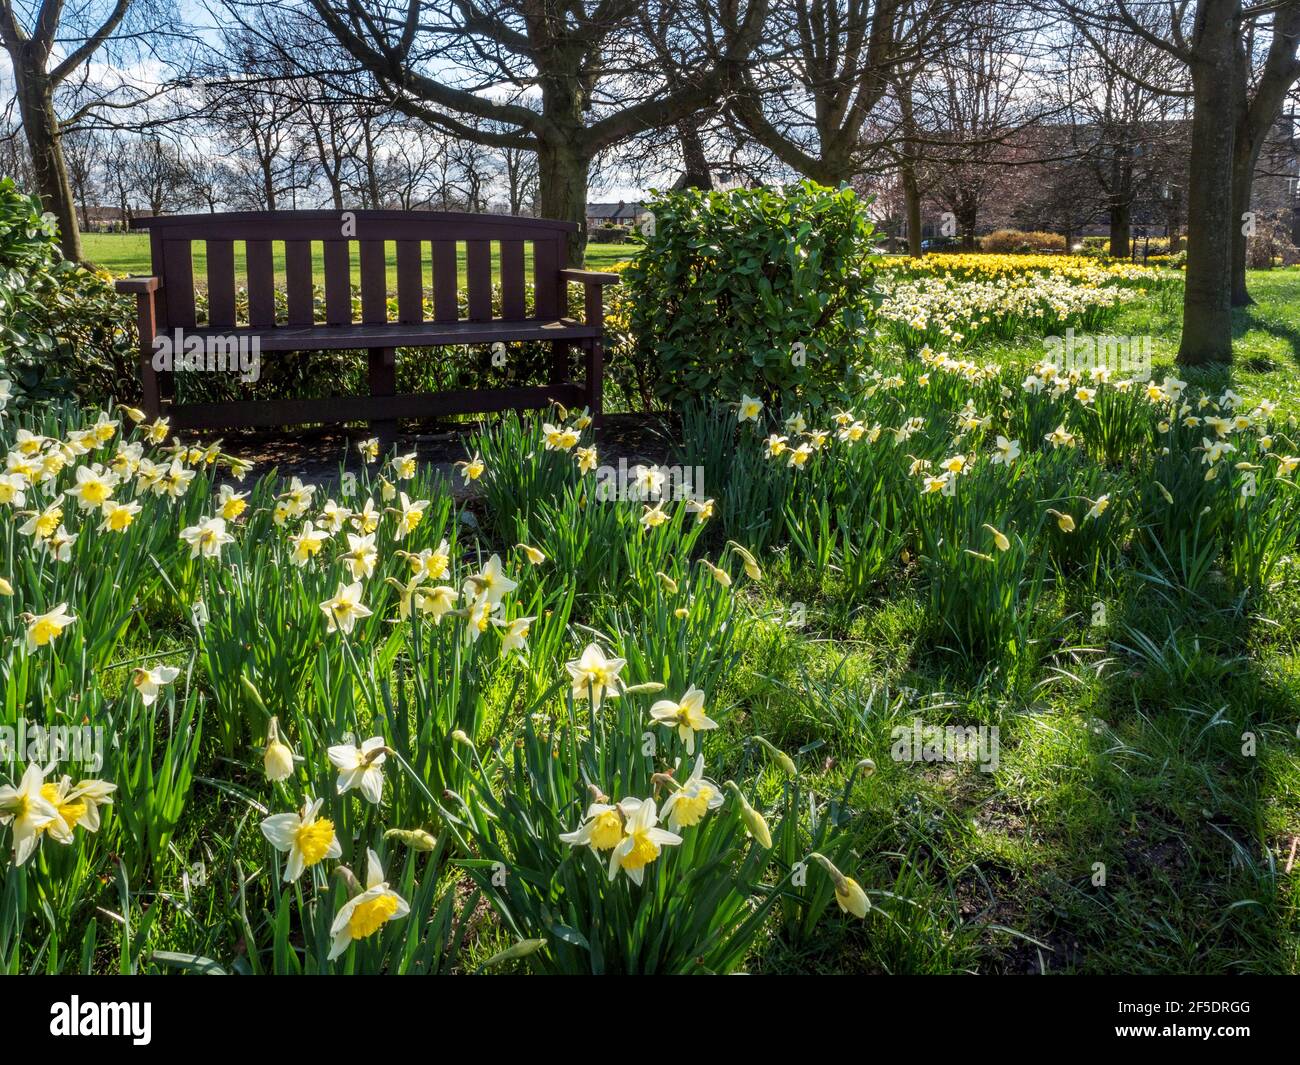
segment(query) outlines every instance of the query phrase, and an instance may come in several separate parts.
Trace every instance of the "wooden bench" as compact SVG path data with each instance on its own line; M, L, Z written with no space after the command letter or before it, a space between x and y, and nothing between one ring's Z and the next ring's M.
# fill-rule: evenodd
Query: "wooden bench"
M577 227L567 222L515 217L448 213L376 211L293 211L155 217L133 221L132 228L149 230L153 276L119 279L117 291L137 295L143 408L152 416L166 415L175 428L216 428L366 421L387 444L396 435L397 419L544 407L553 402L589 410L598 422L602 411L603 285L618 282L618 275L566 268L568 235ZM262 359L281 351L367 350L370 396L176 404L174 373L154 370L155 337L178 335L260 346ZM397 395L394 349L522 342L547 341L552 345L548 385ZM274 243L283 242L285 313L277 317ZM389 315L386 259L389 243L396 247L396 318ZM247 313L237 316L236 254L246 259ZM582 321L568 317L568 283L584 285L585 308ZM206 281L209 313L201 326L196 317L196 280ZM570 349L585 351L585 381L570 381ZM360 264L360 321L353 320L352 262ZM193 244L206 245L206 279L195 279ZM466 315L462 317L457 254L464 244ZM493 307L493 259L501 277L499 317ZM426 268L432 273L432 320L425 315ZM530 300L526 284L526 254L531 244L533 287ZM315 277L312 252L319 243L324 277ZM316 304L314 285L324 291L323 307Z

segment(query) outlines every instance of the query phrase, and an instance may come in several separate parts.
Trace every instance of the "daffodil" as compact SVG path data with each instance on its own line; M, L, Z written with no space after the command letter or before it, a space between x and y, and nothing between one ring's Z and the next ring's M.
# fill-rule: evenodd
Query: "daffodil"
M1011 545L1007 536L1002 532L993 526L988 524L984 524L983 528L989 531L992 535L996 546L999 551L1008 551Z
M324 799L310 800L297 812L272 815L261 822L261 831L268 841L278 850L289 855L282 878L285 883L295 882L305 870L328 858L340 858L342 853L332 820L317 817Z
M291 559L295 565L304 566L320 551L328 536L328 531L315 528L311 520L307 520L299 532L290 538L292 548Z
M37 847L41 830L60 817L56 807L43 793L44 775L40 767L33 762L27 768L17 786L0 785L0 824L10 825L15 865L22 866Z
M643 513L638 521L642 527L647 530L656 528L670 521L669 515L663 511L663 503L659 502L652 506L647 505L643 507Z
M684 783L665 800L661 814L673 831L697 825L709 811L719 808L724 802L723 792L717 784L704 777L704 758L701 754L696 760L691 774Z
M482 596L492 605L498 604L504 596L516 588L518 583L505 576L500 557L494 553L480 572L471 575L466 579L463 590L466 597L471 599Z
M593 446L577 448L575 455L580 476L598 469L598 458L597 449Z
M572 846L588 846L595 852L613 850L624 838L624 826L627 820L641 804L640 799L628 798L617 804L594 802L589 805L582 823L574 832L560 834L558 839Z
M617 698L622 685L619 675L626 664L625 658L608 658L596 643L589 643L578 658L566 663L566 669L572 680L572 695L575 700L590 698L594 709L599 709L605 698Z
M1071 515L1057 511L1049 508L1048 513L1057 519L1057 524L1061 531L1066 533L1070 533L1074 531L1076 527L1075 521Z
M486 464L477 452L472 459L465 461L459 461L454 464L461 469L461 473L465 484L478 479L486 471Z
M543 564L546 560L545 554L539 549L523 543L516 544L518 549L522 551L529 563L535 566Z
M416 588L414 592L415 605L420 612L429 614L433 617L435 624L440 622L441 618L455 609L460 595L454 588L447 586L437 586L430 588Z
M49 644L62 634L65 628L77 620L74 616L67 614L67 603L61 603L49 612L36 616L24 615L29 618L26 629L26 649L30 652Z
M653 799L645 799L633 810L626 820L624 837L611 851L608 872L609 880L613 880L621 869L637 886L643 883L645 868L660 856L662 847L678 845L682 842L681 837L675 833L659 828L656 806Z
M280 735L278 718L273 716L268 724L268 735L263 757L263 768L268 781L277 782L286 780L292 775L296 758L293 751Z
M411 501L404 491L400 495L400 508L397 519L396 537L399 541L403 540L418 527L429 504L428 500Z
M1097 500L1093 501L1090 508L1085 516L1085 520L1099 518L1108 508L1110 504L1110 499L1108 494L1102 494Z
M164 665L160 665L150 669L138 667L132 672L132 683L141 698L142 704L147 707L155 702L162 688L174 682L181 672L178 668Z
M222 485L219 491L217 503L217 515L227 521L235 521L243 514L247 507L247 492L237 492L229 485Z
M1011 466L1020 455L1021 451L1019 441L1011 440L999 434L996 439L995 452L991 460L993 464Z
M764 405L758 398L743 394L737 410L738 422L752 421L757 422Z
M364 440L358 441L357 446L358 450L362 457L367 462L373 462L378 459L380 448L380 444L378 438L369 438Z
M339 631L345 634L350 634L355 626L357 620L371 615L372 611L361 602L362 584L357 581L348 586L340 582L334 596L319 605L326 616L328 633Z
M651 716L658 724L676 728L680 739L685 745L688 754L694 754L696 733L716 729L719 725L704 713L705 693L691 685L680 701L662 700L655 702L650 709Z
M79 466L76 470L74 487L67 489L65 494L77 500L79 508L83 510L90 510L99 508L110 498L118 482L118 475L96 464L92 466Z
M374 850L367 850L368 867L367 886L365 891L343 904L331 925L332 944L328 957L330 961L343 954L354 941L367 938L377 932L390 921L405 917L410 911L409 904L390 888L384 877L382 866Z
M211 517L181 531L180 539L190 545L190 558L218 558L223 546L234 541L234 537L226 533L226 521L220 517Z
M339 770L336 782L337 793L343 794L351 790L358 790L367 801L377 805L381 802L383 789L383 777L382 768L388 750L382 737L376 736L366 740L359 746L348 743L329 747L327 751L328 760Z
M375 546L375 537L373 533L360 536L348 533L347 538L350 549L339 558L348 568L353 580L358 582L373 575L378 559L378 552Z
M497 621L497 625L506 629L502 636L501 654L503 658L513 651L517 650L522 652L527 650L527 640L532 622L537 619L533 617L521 617L508 622Z
M142 509L140 503L132 502L123 504L110 499L105 502L101 511L102 520L99 526L100 531L124 532L129 528Z

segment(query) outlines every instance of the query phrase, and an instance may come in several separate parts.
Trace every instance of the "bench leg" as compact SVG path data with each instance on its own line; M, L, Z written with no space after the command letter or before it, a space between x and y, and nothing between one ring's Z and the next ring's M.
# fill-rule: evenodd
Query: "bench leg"
M570 346L568 341L551 341L552 357L549 378L549 384L563 384L570 380L569 369L569 354Z
M368 350L369 360L369 385L372 396L390 396L396 394L395 348L373 348ZM370 421L369 426L371 433L379 439L381 453L386 453L396 443L398 424L396 418Z
M603 398L603 339L599 336L589 341L587 347L586 384L587 402L590 414L593 420L593 426L599 428L603 422L602 402Z

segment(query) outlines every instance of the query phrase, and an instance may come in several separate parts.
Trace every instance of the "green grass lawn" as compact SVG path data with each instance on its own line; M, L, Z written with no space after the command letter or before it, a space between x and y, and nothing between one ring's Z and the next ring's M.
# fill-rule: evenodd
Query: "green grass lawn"
M1029 697L1007 696L994 676L968 675L947 665L926 634L924 600L903 581L854 600L832 585L817 586L782 556L770 559L762 604L779 620L793 600L807 604L808 626L796 630L776 624L749 643L744 664L729 680L728 701L753 715L744 725L789 751L824 744L817 753L846 765L863 756L877 760L875 845L906 904L892 908L870 934L826 934L804 955L777 953L761 959L766 971L1169 973L1295 973L1300 967L1300 868L1285 872L1292 839L1300 832L1300 590L1294 571L1250 612L1231 601L1173 597L1153 583L1135 558L1106 577L1099 591L1067 605L1078 590L1061 589L1060 613L1080 612L1064 631L1056 664L1042 669ZM1105 332L1155 337L1156 379L1168 372L1215 390L1228 386L1251 398L1270 397L1300 417L1300 270L1251 273L1255 305L1236 314L1235 365L1192 371L1176 366L1180 301L1146 302L1125 310ZM995 774L949 764L896 764L887 757L891 724L915 717L929 722L999 726L1002 760ZM1032 364L1045 354L1040 338L982 346L972 357ZM1094 597L1107 603L1108 623L1100 630L1087 624L1087 607ZM1300 436L1278 447L1300 453Z
M116 275L148 275L151 271L148 235L143 233L113 234L89 234L83 234L83 248L88 260ZM589 269L600 270L632 257L635 245L588 244L585 264ZM206 281L206 251L202 242L195 242L193 249L194 273L197 287L204 288ZM246 280L246 261L242 241L234 243L237 284L244 284ZM394 243L388 242L386 249L389 288L396 289L396 252ZM277 280L284 281L284 252L282 243L276 241L273 252ZM323 278L323 250L320 242L313 242L313 276ZM465 254L463 248L458 250L458 267L462 285L465 277ZM353 283L360 281L359 264L354 251L352 266ZM525 246L526 273L531 274L532 266L531 246ZM493 280L499 280L499 261L493 254ZM424 265L427 284L431 283L430 266L427 260Z

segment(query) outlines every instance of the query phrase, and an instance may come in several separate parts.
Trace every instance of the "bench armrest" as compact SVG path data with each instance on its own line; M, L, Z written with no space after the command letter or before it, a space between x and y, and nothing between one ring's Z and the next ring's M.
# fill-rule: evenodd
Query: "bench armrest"
M594 285L602 285L619 284L621 280L620 275L616 273L600 272L569 268L564 268L559 271L561 277L564 281Z
M145 295L155 292L161 288L161 281L158 277L132 276L119 279L115 282L115 288L118 293L125 294Z

